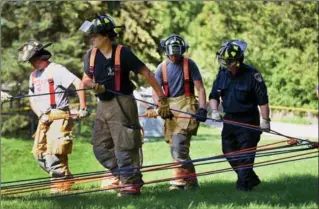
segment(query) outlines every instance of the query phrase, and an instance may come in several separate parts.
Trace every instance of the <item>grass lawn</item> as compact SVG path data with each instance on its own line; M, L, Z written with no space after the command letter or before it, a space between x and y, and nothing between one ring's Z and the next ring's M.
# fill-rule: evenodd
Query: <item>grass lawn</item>
M184 191L168 192L168 182L143 186L143 194L138 198L118 198L115 193L105 192L100 192L60 198L49 198L49 191L29 193L22 197L1 197L1 208L11 208L16 209L28 208L32 209L36 208L53 209L64 208L68 209L75 208L95 209L102 208L132 209L139 208L179 208L184 209L193 208L197 209L242 208L260 209L265 208L318 208L318 157L308 160L292 162L276 165L257 168L255 170L263 182L254 191L245 193L236 191L235 186L236 177L235 172L231 172L199 177L200 189L196 192ZM1 142L1 182L42 177L47 177L47 174L38 167L31 154L32 141L19 139L15 140L2 137ZM74 174L79 173L103 170L102 166L97 162L92 151L92 145L88 143L86 139L79 137L75 139L73 152L70 156L70 168ZM198 136L193 138L191 150L192 159L206 157L221 154L220 130L201 126ZM144 148L144 165L147 165L170 162L171 160L168 146L163 140L145 143ZM144 181L170 177L171 170L149 172L144 174ZM196 167L198 172L230 167L227 163L220 163ZM272 142L281 138L263 136L260 145ZM82 189L99 185L99 182L87 184L79 184L74 187ZM277 158L273 157L256 158L256 162Z

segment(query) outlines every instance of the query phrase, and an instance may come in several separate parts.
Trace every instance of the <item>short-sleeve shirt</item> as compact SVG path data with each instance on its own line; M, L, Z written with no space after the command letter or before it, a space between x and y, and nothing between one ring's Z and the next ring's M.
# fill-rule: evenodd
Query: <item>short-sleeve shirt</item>
M94 79L96 83L102 84L106 87L104 88L114 91L115 83L115 73L114 69L115 61L115 53L117 45L113 43L112 48L112 54L111 58L106 58L98 49L95 58L94 70L92 73L90 70L90 57L92 49L89 50L84 57L84 71L90 78ZM122 47L120 55L120 62L121 72L120 79L121 77L120 84L120 94L131 95L135 88L130 80L129 75L131 71L135 73L139 73L142 67L146 66L131 50L126 47ZM103 101L112 99L115 95L107 91L106 92L98 94L97 95L98 98Z
M69 105L68 100L68 95L66 91L74 81L77 77L66 68L63 66L52 62L43 70L37 70L34 79L33 77L33 73L31 73L29 81L29 95L45 94L49 95L37 96L32 97L33 100L36 106L40 111L42 113L46 113L51 110L50 95L47 93L50 93L49 88L49 78L53 78L54 84L54 92L64 92L62 93L55 94L56 109L63 109Z
M169 96L172 97L177 97L185 94L184 82L183 63L183 58L179 63L175 63L171 62L169 59L166 61L167 69L167 79L169 90ZM193 60L188 58L189 62L190 80L190 90L191 94L194 94L194 81L202 81L202 78L199 70L196 64ZM160 86L163 86L162 65L164 63L162 63L158 65L157 70L155 74L155 77L157 81Z
M232 76L232 73L226 69L220 68L215 80L214 80L211 92L210 91L209 99L215 99L219 101L221 97L223 102L222 101L223 108L225 113L258 113L258 105L263 105L268 103L268 99L267 88L263 79L260 73L256 69L251 66L242 63L237 74Z

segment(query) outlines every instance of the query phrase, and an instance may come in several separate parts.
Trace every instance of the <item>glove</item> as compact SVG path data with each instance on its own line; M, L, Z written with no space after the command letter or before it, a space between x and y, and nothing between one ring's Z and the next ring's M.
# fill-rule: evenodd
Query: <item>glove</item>
M39 119L41 123L46 125L50 123L51 122L50 118L48 114L42 114Z
M196 113L195 118L196 116L196 121L201 122L205 122L207 118L207 110L203 108L199 108Z
M87 109L88 108L84 108L78 111L78 116L79 118L83 118L89 116L90 113L89 112Z
M105 92L105 88L104 85L103 85L96 83L92 86L94 87L92 88L96 94L99 94Z
M1 91L1 102L9 101L12 97L12 96L5 92Z
M157 117L157 113L154 109L153 107L148 107L146 112L146 116L150 118L156 118Z
M162 117L162 119L172 119L173 115L171 111L170 110L169 104L167 98L168 97L163 96L162 98L161 96L159 100L158 115Z
M272 120L268 119L262 119L260 124L260 128L265 131L269 132L270 130L270 121Z
M212 110L211 117L212 119L220 121L221 120L221 116L219 112L216 110Z

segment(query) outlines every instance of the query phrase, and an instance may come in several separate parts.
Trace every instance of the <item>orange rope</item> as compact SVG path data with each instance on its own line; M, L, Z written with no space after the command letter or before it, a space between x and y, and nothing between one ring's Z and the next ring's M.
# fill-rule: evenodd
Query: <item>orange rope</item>
M311 152L303 154L302 154L286 157L270 160L252 164L237 166L235 168L239 168L258 164L263 164L269 162L279 161L279 160L297 157L311 154L316 153L318 153L318 151L313 151L315 152ZM173 177L160 179L148 181L143 184L145 184L158 183L173 180L188 178L193 177L190 175L184 175L186 176L177 177ZM210 171L197 173L197 175L207 175L211 174L215 172L222 171L229 171L233 169L233 168L226 168L217 170ZM94 192L108 190L110 189L103 189L97 188L99 189L93 188L91 189L86 190L83 192L87 192L89 191ZM111 189L121 189L119 188L125 187L123 184L122 186L118 186ZM72 194L82 193L83 190L80 190L80 191L81 192L77 191L70 193Z
M113 176L111 175L113 174L100 174L102 175L94 176L81 177L66 179L58 179L51 182L54 185L61 183L65 183L72 182L76 184L83 183L87 183L101 180L102 179L107 179ZM291 141L291 139L289 140L285 140L264 145L251 148L244 149L232 152L226 153L224 155L220 155L220 156L224 156L226 157L232 154L244 154L254 150L258 151L265 151L277 148L275 147L271 147L263 149L259 149L257 150L257 148L266 147L272 145L278 144ZM2 192L4 194L12 194L39 190L48 189L52 187L52 185L41 186L35 185L34 188L29 188L33 186L31 186L28 188L23 188L3 189ZM183 163L180 162L176 162L165 165L157 166L149 168L143 168L142 167L141 172L155 171L164 168L173 168L177 167Z

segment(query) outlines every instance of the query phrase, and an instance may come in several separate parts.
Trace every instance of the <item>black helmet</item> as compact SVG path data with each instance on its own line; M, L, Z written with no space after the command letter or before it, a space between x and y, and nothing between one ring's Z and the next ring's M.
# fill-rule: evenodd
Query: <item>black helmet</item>
M160 41L161 46L165 51L167 56L175 55L179 55L180 56L186 52L189 47L188 43L180 36L176 34L171 34L167 39L163 40Z
M79 30L80 30L88 34L100 34L106 36L106 35L111 39L116 37L117 35L114 30L116 28L121 28L124 26L116 26L115 23L111 17L107 15L102 15L96 14L95 18L90 22L91 21L85 21L81 26Z
M236 62L241 63L243 62L244 58L244 53L247 47L247 43L245 41L237 40L232 40L223 44L219 51L216 54L220 65L225 68L229 68L229 66Z
M45 45L44 45L40 42L35 40L31 40L21 46L18 50L19 51L18 56L18 62L24 62L28 61L32 58L36 57L40 57L40 59L47 60L52 56L50 52L44 49L47 47L51 45L53 43L49 43Z

